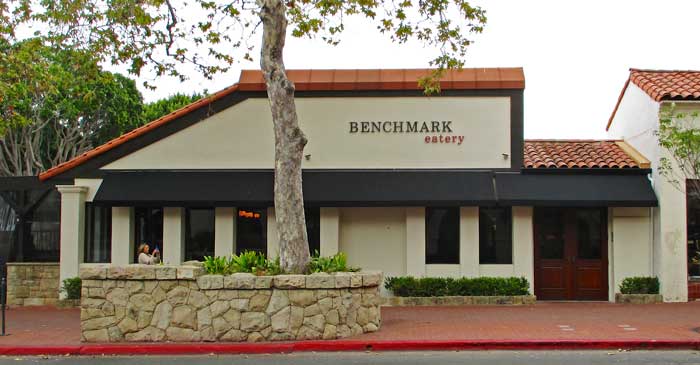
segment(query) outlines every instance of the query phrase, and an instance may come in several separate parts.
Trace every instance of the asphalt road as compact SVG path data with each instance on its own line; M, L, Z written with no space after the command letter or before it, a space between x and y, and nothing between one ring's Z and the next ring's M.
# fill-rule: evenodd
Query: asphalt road
M442 365L496 365L517 364L540 365L561 365L636 364L700 364L700 352L695 351L525 351L466 351L462 352L408 352L354 353L305 353L265 355L155 356L143 357L0 357L0 365L9 364L74 364L78 365L85 364L123 365L127 364L150 365L162 364L167 365L291 365L311 364L316 365L330 364L339 365L372 364L395 365L429 364Z

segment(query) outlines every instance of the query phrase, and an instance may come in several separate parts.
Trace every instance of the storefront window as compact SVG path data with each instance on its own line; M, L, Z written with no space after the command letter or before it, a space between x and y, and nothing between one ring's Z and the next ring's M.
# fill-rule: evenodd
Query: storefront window
M45 190L32 190L27 192L27 202L33 202L38 201L33 210L25 215L24 223L25 227L24 231L28 236L24 238L24 248L23 257L25 262L59 262L60 232L60 194L57 190L53 189L47 193Z
M16 191L2 191L0 194L0 260L4 261L11 255L11 251L15 244L15 229L17 216L14 208L11 203L16 201L17 193Z
M687 248L688 270L688 276L700 279L700 192L695 187L696 184L690 183L686 183L687 199Z
M305 208L305 215L307 232L310 254L313 255L317 252L320 252L320 208Z
M86 203L86 213L85 217L86 221L85 250L84 256L86 263L107 263L111 262L111 241L112 211L111 207L101 206L97 206L90 203Z
M510 207L489 207L487 208L479 208L479 256L480 264L512 264L512 216Z
M134 262L138 262L137 258L138 254L138 246L143 243L149 244L151 251L157 248L161 253L162 258L165 248L163 244L163 208L137 207L135 210L135 249Z
M239 208L237 213L236 238L236 253L239 254L245 251L255 251L267 254L267 219L266 208Z
M459 208L426 208L426 264L459 264Z
M186 227L185 261L194 260L203 261L204 256L214 256L215 224L215 212L213 208L205 208L201 209L187 208L185 217Z

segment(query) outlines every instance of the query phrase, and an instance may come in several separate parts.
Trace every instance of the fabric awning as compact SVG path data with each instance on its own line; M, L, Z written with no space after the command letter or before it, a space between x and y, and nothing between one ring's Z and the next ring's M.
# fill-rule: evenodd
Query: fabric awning
M496 189L499 205L550 206L567 206L571 207L582 206L654 207L658 205L658 201L647 176L643 174L620 174L582 173L569 174L557 173L496 173Z
M432 206L439 205L460 206L495 205L492 173L481 171L332 171L304 171L303 176L304 197L308 206ZM113 172L106 175L93 201L97 203L119 206L147 205L156 206L204 205L215 206L272 205L273 197L273 171L135 171L131 172Z

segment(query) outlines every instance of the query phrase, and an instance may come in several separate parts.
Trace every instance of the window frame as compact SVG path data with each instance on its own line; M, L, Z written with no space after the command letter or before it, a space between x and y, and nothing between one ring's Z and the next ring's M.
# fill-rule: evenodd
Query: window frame
M215 208L211 207L186 207L184 213L185 235L185 239L184 260L187 261L196 260L200 261L200 258L193 256L189 256L190 253L188 249L192 245L192 241L191 218L191 214L193 210L198 210L209 211L212 217L211 224L212 241L211 242L211 255L204 255L201 257L202 261L204 256L215 256L216 226L216 213Z
M111 263L112 233L112 207L110 206L98 205L91 202L85 202L85 228L84 251L83 263ZM95 257L93 248L96 246L94 241L95 225L95 209L99 209L103 211L103 216L102 218L104 226L101 232L106 236L102 239L106 242L107 252L106 257Z

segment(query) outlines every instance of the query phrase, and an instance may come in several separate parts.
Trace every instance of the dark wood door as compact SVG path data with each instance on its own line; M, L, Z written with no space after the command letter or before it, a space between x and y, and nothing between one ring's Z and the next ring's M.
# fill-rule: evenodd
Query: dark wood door
M607 217L605 209L597 208L536 208L534 216L535 264L535 293L540 300L607 300Z

